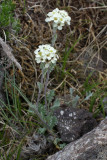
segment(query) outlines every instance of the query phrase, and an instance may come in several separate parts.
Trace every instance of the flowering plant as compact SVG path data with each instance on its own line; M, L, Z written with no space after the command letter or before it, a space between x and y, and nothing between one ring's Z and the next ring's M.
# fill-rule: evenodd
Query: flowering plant
M57 59L59 58L57 54L56 55L57 50L52 47L48 44L44 45L40 45L38 49L34 51L35 55L35 59L37 63L45 63L45 67L48 68L50 63L56 63Z
M70 25L71 17L67 15L69 14L67 12L63 10L60 10L57 8L55 9L51 12L50 12L46 15L48 16L45 20L46 22L50 22L53 21L53 27L55 27L59 30L62 30L62 27L66 24Z
M45 20L46 22L50 22L53 21L53 30L51 46L50 44L41 45L34 51L35 55L35 58L36 62L40 64L40 67L42 71L41 77L41 81L39 82L37 82L38 90L38 95L36 103L36 108L34 109L35 108L31 106L30 111L34 111L35 110L38 116L45 126L44 130L45 129L47 128L48 130L53 129L54 125L56 125L57 121L56 117L53 114L54 109L55 109L60 106L60 103L58 99L56 99L53 103L54 91L52 90L48 91L48 86L49 76L52 71L54 68L59 57L57 54L57 51L54 47L57 37L57 29L62 31L62 27L66 24L70 25L70 22L71 18L69 17L67 12L63 10L60 10L57 8L47 14L47 18ZM44 100L45 104L44 105L40 103L41 95L42 91L44 94ZM50 106L51 104L51 108ZM42 130L43 132L43 129Z

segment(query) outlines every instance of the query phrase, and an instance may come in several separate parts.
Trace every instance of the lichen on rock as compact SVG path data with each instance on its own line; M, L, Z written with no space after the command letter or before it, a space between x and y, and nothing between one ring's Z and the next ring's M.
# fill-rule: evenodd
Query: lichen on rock
M58 108L54 113L58 120L57 127L58 131L60 134L62 141L67 142L68 142L68 143L73 141L76 140L82 136L86 133L90 131L95 127L97 126L97 122L95 118L94 119L92 114L88 111L84 109L83 109L68 107L65 105L63 105L63 107Z

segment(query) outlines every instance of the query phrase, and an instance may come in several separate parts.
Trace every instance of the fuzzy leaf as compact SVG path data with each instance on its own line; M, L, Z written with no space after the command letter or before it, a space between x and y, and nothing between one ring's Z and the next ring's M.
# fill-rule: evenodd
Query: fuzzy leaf
M54 116L50 116L48 120L48 124L51 130L52 128L53 130L53 128L57 123L57 118Z
M70 94L71 98L73 98L73 94L74 90L73 88L70 88Z
M54 90L50 90L47 94L47 100L49 104L51 103L55 95L55 94Z
M56 109L60 106L60 102L58 98L54 101L53 107L52 105L51 110L54 111Z
M47 113L45 105L39 104L38 106L38 110L41 115L41 117L45 120L46 113Z
M63 144L59 144L60 149L62 149L68 144L65 143L61 143Z
M37 85L39 89L39 92L41 92L43 88L43 84L42 84L39 82L37 82Z
M89 100L90 97L92 97L93 93L92 94L90 90L89 92L86 92L86 99L85 97L84 102L85 100Z
M63 141L59 138L55 138L54 140L54 144L57 145L58 145L59 142L61 142Z
M55 64L51 63L50 62L49 71L51 73L53 71L56 64L54 63Z
M41 63L40 66L40 68L41 70L45 68L45 63Z
M72 104L73 107L76 107L78 102L80 98L77 94L76 97L73 99Z
M36 105L34 105L31 103L29 103L29 107L28 112L34 114L35 114L35 111Z
M42 63L41 62L40 67L42 71L43 77L45 77L48 70L49 69L45 67L46 63Z
M46 132L46 128L39 128L38 131L38 133L43 134Z

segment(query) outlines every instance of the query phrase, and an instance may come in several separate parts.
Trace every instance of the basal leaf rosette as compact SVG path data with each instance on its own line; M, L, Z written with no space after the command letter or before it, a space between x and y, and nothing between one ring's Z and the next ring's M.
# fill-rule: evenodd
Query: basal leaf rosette
M45 67L48 68L50 64L51 63L55 64L59 57L57 54L57 50L52 47L51 45L47 44L43 45L41 45L38 47L39 48L34 51L35 55L35 59L37 63L45 63Z
M57 8L55 9L51 12L50 11L47 15L47 18L44 20L47 22L51 22L52 21L53 22L53 26L57 28L58 30L62 30L62 28L65 24L70 25L71 18L66 11L62 10L60 10Z

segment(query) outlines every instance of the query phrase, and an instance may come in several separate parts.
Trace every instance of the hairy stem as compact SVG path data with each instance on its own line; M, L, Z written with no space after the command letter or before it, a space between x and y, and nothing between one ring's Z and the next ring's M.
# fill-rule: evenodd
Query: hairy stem
M39 89L38 98L37 99L36 106L38 109L38 103L39 103L42 90ZM42 68L42 73L41 80L41 84L43 84L43 74L44 70Z
M49 76L50 72L48 67L47 75L46 76L45 87L44 92L45 98L45 102L46 110L48 110L47 105L47 101L46 97L47 93L47 89L49 78Z
M57 34L56 30L57 32L57 27L54 27L54 24L53 27L52 39L51 44L53 48L57 39Z

